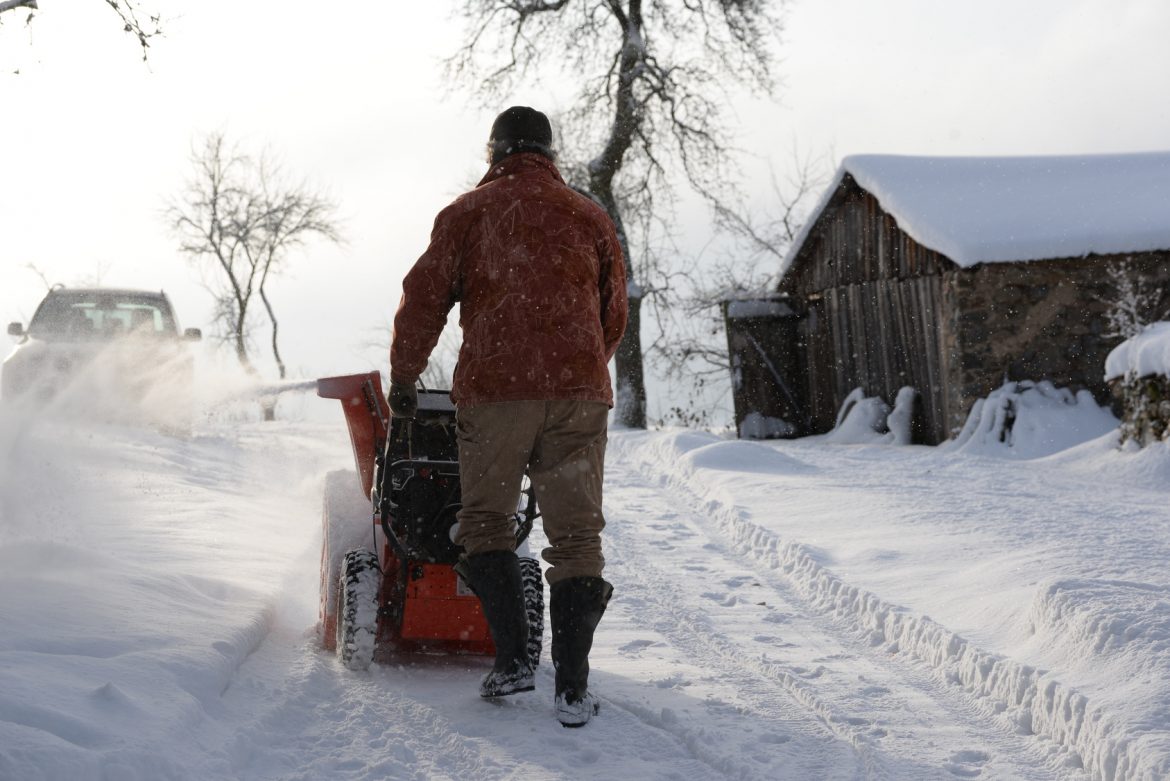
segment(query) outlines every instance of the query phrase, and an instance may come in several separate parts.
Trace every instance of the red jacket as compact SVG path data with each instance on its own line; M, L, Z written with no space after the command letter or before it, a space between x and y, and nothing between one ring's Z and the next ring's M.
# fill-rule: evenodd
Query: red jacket
M391 352L391 379L396 382L412 384L422 372L444 326L449 309L459 301L463 341L454 377L452 399L461 406L512 400L595 400L614 405L608 366L625 329L627 317L626 275L614 224L599 205L565 185L553 161L533 152L509 156L492 168L475 189L461 196L437 215L429 246L403 280L403 294L394 322Z

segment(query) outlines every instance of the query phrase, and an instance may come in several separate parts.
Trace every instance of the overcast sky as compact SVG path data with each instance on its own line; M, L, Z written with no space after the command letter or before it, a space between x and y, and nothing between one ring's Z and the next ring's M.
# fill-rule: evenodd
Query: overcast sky
M495 110L476 110L461 92L446 97L438 63L462 38L452 2L323 4L304 1L140 0L162 12L166 36L153 41L148 65L102 0L41 0L41 10L28 28L23 10L3 15L0 27L0 319L26 322L45 291L42 281L24 266L32 263L54 282L164 288L176 303L182 326L209 327L210 300L195 269L179 255L159 213L187 176L191 143L197 135L221 128L248 149L266 148L340 203L348 243L343 247L309 247L272 291L285 323L283 352L293 372L309 376L369 369L383 354L368 348L397 305L401 277L425 246L434 214L483 172L483 146ZM775 101L745 100L737 113L741 145L756 157L748 171L785 170L794 144L808 153L1015 154L1122 152L1170 148L1170 45L1170 4L1162 0L882 0L806 0L789 5L778 70L782 82ZM535 86L511 99L553 112L570 98L553 85ZM687 235L697 251L706 236L700 226Z

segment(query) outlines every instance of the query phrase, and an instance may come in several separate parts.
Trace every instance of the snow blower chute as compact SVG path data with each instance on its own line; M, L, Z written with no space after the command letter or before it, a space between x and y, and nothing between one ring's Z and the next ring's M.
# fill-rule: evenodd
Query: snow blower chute
M321 564L319 633L323 645L351 669L364 669L373 661L411 653L453 653L494 655L494 646L478 600L453 569L462 550L452 540L461 499L454 408L447 391L420 390L418 415L412 420L391 417L378 372L318 379L318 396L341 400L358 470L332 472L327 475L323 517L324 531ZM538 562L528 553L526 538L538 514L531 485L526 483L516 515L517 552L521 562L529 624L529 652L535 666L540 656L543 625L543 583Z

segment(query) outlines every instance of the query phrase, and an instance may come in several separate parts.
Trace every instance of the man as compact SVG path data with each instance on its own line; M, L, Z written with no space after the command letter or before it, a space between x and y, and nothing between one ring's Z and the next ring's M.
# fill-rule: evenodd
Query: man
M608 411L613 402L608 366L626 327L627 309L625 269L616 230L603 208L564 184L554 162L551 127L545 114L527 107L511 107L496 117L488 143L490 170L475 189L459 197L437 216L429 246L406 277L392 337L390 407L395 416L411 417L417 408L416 385L454 304L459 301L463 338L451 394L456 406L462 497L456 541L466 552L457 568L480 600L497 649L496 662L481 684L481 696L496 697L534 689L535 676L526 652L527 630L513 519L526 469L535 489L549 546L543 552L551 594L552 656L556 674L555 712L564 726L581 726L599 711L597 700L588 690L588 656L595 632L613 589L602 577L602 482Z

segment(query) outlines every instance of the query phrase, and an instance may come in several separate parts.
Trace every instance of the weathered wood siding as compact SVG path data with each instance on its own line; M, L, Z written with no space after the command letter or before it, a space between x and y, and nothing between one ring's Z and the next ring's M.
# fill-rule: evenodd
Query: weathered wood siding
M724 303L724 314L732 372L733 396L737 434L742 438L768 438L801 436L809 433L807 415L805 351L796 314L785 302L781 313L746 316L727 311L729 302Z
M805 305L804 336L807 351L809 416L814 431L829 431L846 396L856 387L892 402L899 389L907 385L918 389L922 403L915 421L917 440L934 444L946 437L948 414L946 389L953 379L951 355L954 349L951 291L944 283L944 273L955 267L948 259L921 246L904 234L873 198L846 175L780 288Z

